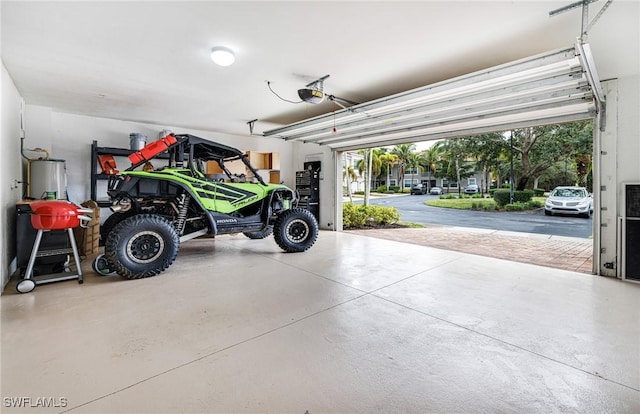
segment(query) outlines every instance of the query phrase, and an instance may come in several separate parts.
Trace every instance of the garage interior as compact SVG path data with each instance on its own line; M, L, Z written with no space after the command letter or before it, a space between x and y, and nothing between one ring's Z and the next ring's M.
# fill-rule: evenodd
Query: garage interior
M363 2L39 3L3 1L0 7L2 23L2 207L2 409L10 412L36 408L50 412L499 412L640 412L640 283L625 281L624 260L638 254L622 250L628 186L640 183L640 4L635 1L588 1L569 9L567 1L457 2ZM67 197L77 204L91 197L91 145L126 148L132 131L156 138L161 130L189 133L249 151L279 153L281 179L293 188L296 172L309 162L321 162L320 238L307 253L283 254L271 240L250 240L238 235L185 242L173 267L156 277L135 281L94 275L85 261L85 283L64 282L43 286L28 294L15 294L16 248L15 207L22 197L25 168L20 145L48 150L53 158L66 159ZM596 119L595 154L594 275L588 275L367 237L341 232L341 150L461 135L472 130L509 126L512 119L482 124L494 109L516 117L535 106L538 113L558 109L562 99L565 119ZM293 103L298 89L324 76L325 93L359 103L369 117L379 102L407 105L392 101L415 90L433 105L439 88L455 89L462 81L478 88L479 78L532 61L531 67L512 72L517 77L529 70L537 91L551 86L539 83L540 60L562 55L569 64L548 64L561 89L545 89L544 101L531 100L532 90L507 98L510 108L497 108L494 101L475 102L471 114L461 93L433 131L418 130L411 119L381 119L382 124L403 122L404 132L380 130L355 119L365 134L357 139L340 122L358 114L329 99L317 105ZM237 61L229 67L216 67L208 56L215 45L234 49ZM337 127L336 133L314 136L286 135L299 126L322 124ZM465 117L474 117L472 125L454 124ZM507 88L499 83L494 90L498 98Z

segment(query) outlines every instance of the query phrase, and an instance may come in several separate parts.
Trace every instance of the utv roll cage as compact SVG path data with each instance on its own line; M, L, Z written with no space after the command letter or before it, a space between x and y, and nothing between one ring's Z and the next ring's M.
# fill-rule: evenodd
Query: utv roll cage
M258 172L250 163L247 156L242 152L235 148L214 142L189 134L172 135L177 141L151 157L146 157L140 161L132 164L126 171L132 171L144 164L154 157L167 152L169 156L169 167L184 168L186 159L186 168L189 168L194 176L202 174L203 167L202 162L215 161L225 173L230 177L234 175L224 166L225 162L229 162L237 160L241 160L247 168L262 185L267 185Z

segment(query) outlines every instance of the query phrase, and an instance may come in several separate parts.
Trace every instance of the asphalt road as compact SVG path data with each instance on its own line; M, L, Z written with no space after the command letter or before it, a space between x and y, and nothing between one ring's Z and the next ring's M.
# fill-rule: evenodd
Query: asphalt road
M586 219L575 216L545 216L543 209L525 212L505 212L460 210L425 206L424 201L439 197L431 195L402 195L376 198L371 198L371 204L396 207L400 213L401 221L429 225L440 225L479 228L550 235L584 238L589 238L593 232L593 218ZM354 203L362 203L362 199L354 199Z

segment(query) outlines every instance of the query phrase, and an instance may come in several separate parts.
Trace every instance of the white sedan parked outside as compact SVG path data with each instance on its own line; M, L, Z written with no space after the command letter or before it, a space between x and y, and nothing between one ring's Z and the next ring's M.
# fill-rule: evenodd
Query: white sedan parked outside
M552 215L556 213L561 214L565 214L578 215L582 217L589 218L593 210L593 201L590 193L584 187L566 186L561 186L555 188L545 202L545 215Z

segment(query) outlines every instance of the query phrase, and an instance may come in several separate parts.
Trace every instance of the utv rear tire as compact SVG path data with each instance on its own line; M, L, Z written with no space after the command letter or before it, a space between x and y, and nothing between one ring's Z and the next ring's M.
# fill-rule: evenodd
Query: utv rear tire
M318 224L314 216L308 210L296 208L285 211L279 215L274 224L274 238L279 247L288 252L302 252L308 250L316 241L318 234Z
M115 226L107 238L105 246L105 255L112 267L119 275L128 279L137 279L155 276L169 267L176 258L179 248L179 236L170 221L160 216L151 214L141 214L127 218Z
M269 226L264 229L260 231L250 232L244 232L243 234L247 237L251 239L263 239L269 236L273 233L273 226Z

